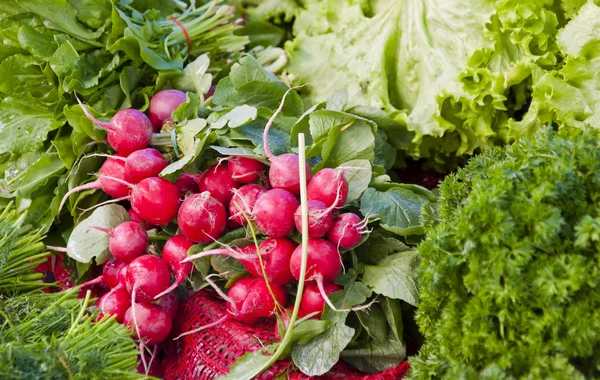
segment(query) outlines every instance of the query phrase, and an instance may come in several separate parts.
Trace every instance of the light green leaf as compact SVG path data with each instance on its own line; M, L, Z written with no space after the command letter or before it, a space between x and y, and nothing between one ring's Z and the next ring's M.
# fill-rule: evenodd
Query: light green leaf
M294 344L292 350L292 359L295 365L305 374L311 376L319 376L328 372L339 359L340 354L351 340L354 334L354 329L344 325L348 312L334 312L328 314L329 324L326 330L321 334L304 344Z
M190 154L194 151L195 141L196 143L195 137L201 132L202 132L207 125L207 121L205 119L197 118L188 121L181 125L176 127L177 135L177 144L179 148L185 155Z
M364 284L372 288L374 292L390 298L399 299L404 301L416 307L419 302L419 296L416 278L416 268L418 265L418 257L416 251L407 251L391 255L381 261L376 265L364 265L364 271L362 281Z
M108 246L109 242L109 238L107 234L91 227L100 227L110 229L114 228L125 221L129 221L129 215L126 209L120 205L110 204L98 208L86 219L77 225L70 235L67 245L67 252L68 256L82 263L89 263L94 257L96 263L102 264L108 260L111 256Z
M29 198L34 191L43 186L44 186L54 179L56 181L57 177L65 170L65 166L57 153L44 153L39 160L25 170L20 186L15 194L18 197Z
M363 192L368 188L372 175L371 163L367 160L351 160L340 165L338 168L343 169L343 174L348 184L348 194L346 204L348 204L360 198Z

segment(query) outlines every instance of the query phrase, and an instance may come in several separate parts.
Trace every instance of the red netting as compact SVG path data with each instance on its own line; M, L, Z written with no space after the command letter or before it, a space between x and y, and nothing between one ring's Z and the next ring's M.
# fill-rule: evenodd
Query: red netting
M218 376L227 374L231 365L246 352L253 351L261 348L263 344L275 341L274 330L274 321L267 321L251 326L232 320L227 320L217 327L182 337L177 342L169 338L164 346L165 355L162 361L165 379L212 379ZM171 336L175 337L182 332L189 331L218 320L226 313L224 301L211 291L202 290L186 300L183 304L176 319ZM310 377L296 371L290 371L288 378L303 380L322 379L381 380L401 379L408 369L408 362L379 374L365 374L359 373L343 362L339 362L327 375L316 377ZM261 375L260 379L272 379L279 374L289 369L292 364L288 361L279 361L268 371Z

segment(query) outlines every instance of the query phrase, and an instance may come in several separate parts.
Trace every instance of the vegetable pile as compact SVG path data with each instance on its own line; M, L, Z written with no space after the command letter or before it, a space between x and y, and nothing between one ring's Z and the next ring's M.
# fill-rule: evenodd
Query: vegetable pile
M228 355L227 367L206 372L229 379L318 377L387 376L398 373L414 378L594 378L600 376L597 299L599 238L598 51L600 8L594 1L457 1L450 6L440 1L344 0L264 1L18 0L0 3L0 301L0 372L23 378L93 378L164 377L161 362L175 352L195 352L211 341L195 337L216 334L224 347L227 325L266 337ZM202 308L195 300L211 300L212 316L191 321L185 313ZM180 370L211 364L182 362ZM220 304L224 312L213 319Z

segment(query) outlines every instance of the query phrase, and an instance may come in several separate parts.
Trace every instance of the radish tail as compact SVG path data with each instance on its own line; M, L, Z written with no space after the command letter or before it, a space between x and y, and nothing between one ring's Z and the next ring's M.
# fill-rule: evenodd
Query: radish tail
M237 308L237 306L234 301L223 292L211 279L211 277L215 276L219 276L215 274L214 275L210 275L205 278L205 279L209 285L213 288L213 290L227 302L231 304L233 310L236 315L239 311Z
M227 249L214 249L189 256L180 262L183 263L190 261L204 257L215 255L219 255L228 256L238 260L253 260L257 259L257 255L248 254L244 254L233 252Z
M344 311L351 311L349 310L341 310L336 308L331 301L327 295L324 288L323 280L322 276L318 276L316 279L317 285L320 293L322 297L330 308L335 311L337 312Z
M104 281L103 275L101 275L96 278L86 282L80 285L81 289L82 288L94 285L96 284L103 283Z
M111 238L113 235L113 231L110 229L102 227L96 226L91 226L91 228L92 228L105 233L108 234Z
M220 318L216 321L200 327L196 329L183 333L173 339L177 340L184 336L196 333L210 328L215 327L224 322L228 320L231 317L228 315L224 315L224 316Z
M129 187L133 189L134 187L135 189L135 185L132 184L119 178L114 177L110 176L103 175L99 175L98 177L114 181L121 184Z
M80 211L82 211L82 215L87 212L107 204L116 203L124 200L128 200L132 197L128 196L123 197L114 199L110 199L83 210Z
M148 364L148 369L146 372L146 376L147 376L151 368L153 362L156 356L157 352L158 345L154 345L153 352L152 352L150 360Z
M167 289L156 296L155 297L154 299L156 300L169 293L173 291L184 281L185 277L181 277L181 278L175 280L173 284L167 288Z
M100 121L93 116L87 109L85 106L75 94L75 96L77 101L81 107L86 117L91 121L104 129L109 130L114 130L113 126L109 123Z
M101 181L97 180L74 188L67 192L61 201L61 202L58 209L58 214L59 214L67 199L73 194L80 191L92 189L99 189L100 187L100 182Z
M46 248L47 250L51 250L52 251L66 253L67 251L67 249L63 247L51 246L47 245Z
M293 88L289 88L285 93L279 106L268 121L265 127L263 135L263 144L266 156L271 162L275 158L268 145L268 132L275 119L281 111L285 103L285 100L289 92L293 90Z

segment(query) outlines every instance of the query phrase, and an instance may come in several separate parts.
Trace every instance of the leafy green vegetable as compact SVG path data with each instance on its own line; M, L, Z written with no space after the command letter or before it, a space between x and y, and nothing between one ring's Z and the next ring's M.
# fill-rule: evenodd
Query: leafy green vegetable
M600 149L597 130L582 131L568 127L557 133L549 128L542 129L534 140L520 140L505 150L495 149L476 157L463 169L447 177L441 185L440 221L429 230L426 239L418 248L421 261L419 276L421 301L416 320L427 341L411 364L413 378L448 377L497 378L516 377L563 378L598 378L598 348L600 344L600 295L595 290L600 282L596 228L592 221L600 215Z
M292 352L292 359L295 365L305 374L312 376L317 376L322 375L329 371L338 360L340 354L353 337L354 333L353 329L345 325L345 322L348 312L331 312L326 316L329 324L325 332L321 334L304 344L294 344Z
M341 89L348 90L347 112L375 109L390 116L375 121L391 127L390 121L396 122L395 132L378 133L377 165L387 168L403 158L403 154L395 157L390 147L406 150L407 154L415 158L429 158L429 164L441 168L457 164L453 157L468 154L527 135L540 126L522 125L521 119L528 106L529 92L541 76L535 73L558 67L559 56L569 49L557 43L557 32L566 17L571 17L582 4L578 1L562 1L562 7L549 0L539 1L483 1L465 0L447 4L432 0L392 1L310 0L303 2L293 26L294 39L284 44L289 56L288 69L296 83L311 83L306 95L311 103L322 102ZM591 25L596 19L588 12L589 21L586 25ZM597 71L592 68L586 68L584 76ZM387 136L390 145L384 144Z
M139 351L126 328L111 318L97 321L97 309L89 306L89 296L84 300L77 299L77 291L53 293L28 293L0 300L0 378L62 378L85 379L117 378L132 379L139 378L136 368Z
M415 251L406 251L388 256L382 260L376 265L364 265L363 283L372 288L374 292L393 299L400 299L416 307L419 301L415 269L418 265L418 258Z

